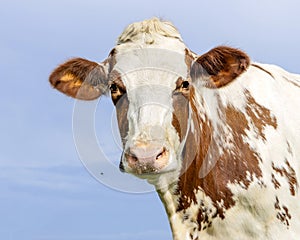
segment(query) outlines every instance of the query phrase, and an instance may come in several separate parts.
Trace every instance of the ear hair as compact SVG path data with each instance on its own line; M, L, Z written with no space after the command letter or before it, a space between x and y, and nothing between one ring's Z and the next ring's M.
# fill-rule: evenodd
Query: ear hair
M85 59L79 58L74 58L57 67L52 73L49 78L50 84L56 89L65 94L74 98L85 100L92 100L98 98L102 94L106 92L108 88L107 79L107 75L106 70L103 65Z
M201 78L205 81L205 85L210 88L217 88L225 86L231 82L244 72L246 71L250 63L250 59L247 54L238 49L232 48L225 46L220 46L211 50L203 55L199 56L193 64L192 64L190 73L193 80Z

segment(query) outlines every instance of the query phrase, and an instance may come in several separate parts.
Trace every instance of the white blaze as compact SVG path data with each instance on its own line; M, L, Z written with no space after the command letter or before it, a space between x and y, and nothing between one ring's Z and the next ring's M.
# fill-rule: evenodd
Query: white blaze
M170 50L151 48L144 49L133 49L117 55L115 68L121 75L122 80L127 90L127 95L129 102L128 116L129 124L129 133L128 140L154 140L157 138L161 138L165 139L170 138L169 134L173 128L172 123L173 106L172 105L172 94L175 88L178 77L186 78L187 74L187 67L185 63L185 55Z

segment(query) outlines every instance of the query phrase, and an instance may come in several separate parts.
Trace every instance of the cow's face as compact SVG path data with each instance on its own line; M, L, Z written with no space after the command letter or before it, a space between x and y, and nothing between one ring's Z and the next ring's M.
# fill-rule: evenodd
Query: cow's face
M148 178L179 169L181 157L181 153L185 143L188 128L190 120L189 109L189 100L190 80L188 76L188 67L185 60L185 55L177 52L166 50L150 48L151 49L136 49L119 53L117 48L110 57L114 59L114 63L109 74L108 85L111 93L111 97L116 107L119 127L124 149L120 165L121 169L139 176Z
M120 133L123 145L123 152L120 165L121 170L149 179L154 179L161 175L175 171L179 172L182 160L182 153L189 134L201 134L190 129L198 123L193 123L194 115L198 114L195 108L195 102L190 102L196 89L194 85L212 88L222 87L227 84L246 69L249 63L248 57L238 50L225 47L217 48L204 55L197 58L181 45L181 51L175 51L158 48L126 48L117 46L111 53L108 59L101 64L82 59L73 59L59 66L50 76L50 83L58 90L68 95L79 99L90 100L94 99L105 93L109 93L116 108Z

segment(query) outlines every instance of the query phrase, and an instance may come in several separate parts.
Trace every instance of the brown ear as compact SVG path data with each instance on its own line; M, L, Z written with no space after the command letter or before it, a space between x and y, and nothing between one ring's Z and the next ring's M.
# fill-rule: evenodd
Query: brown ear
M213 88L218 88L226 85L231 82L241 74L246 71L250 63L250 59L247 54L237 49L232 48L224 46L214 48L205 54L197 58L197 59L193 64L190 71L192 79L202 78L206 87Z
M104 66L94 62L85 59L79 58L74 58L57 67L52 73L49 78L50 84L55 88L61 92L71 97L83 100L92 100L97 98L106 91L108 87L107 80L107 75Z

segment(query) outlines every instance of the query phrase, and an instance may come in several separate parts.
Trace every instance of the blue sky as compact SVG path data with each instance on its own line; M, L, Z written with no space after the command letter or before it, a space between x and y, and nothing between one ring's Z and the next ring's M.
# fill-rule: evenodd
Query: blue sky
M10 240L20 239L26 240L126 240L145 239L171 240L171 234L163 207L155 193L134 194L117 191L101 184L87 172L77 155L72 132L72 116L74 100L51 89L48 83L48 76L56 65L71 57L78 56L98 61L105 59L118 36L127 24L154 16L158 16L172 21L179 29L187 45L194 51L200 54L218 45L225 44L245 50L254 61L277 64L292 72L300 72L299 60L300 50L300 16L298 12L300 5L298 0L256 0L247 2L234 0L222 1L155 1L110 1L88 0L82 1L60 0L43 1L33 0L1 0L0 5L0 54L1 83L0 107L1 111L0 126L0 238ZM113 142L111 127L112 105L109 100L102 99L98 105L96 114L98 138L109 158L115 163L119 160L119 148ZM108 177L116 177L112 171Z

